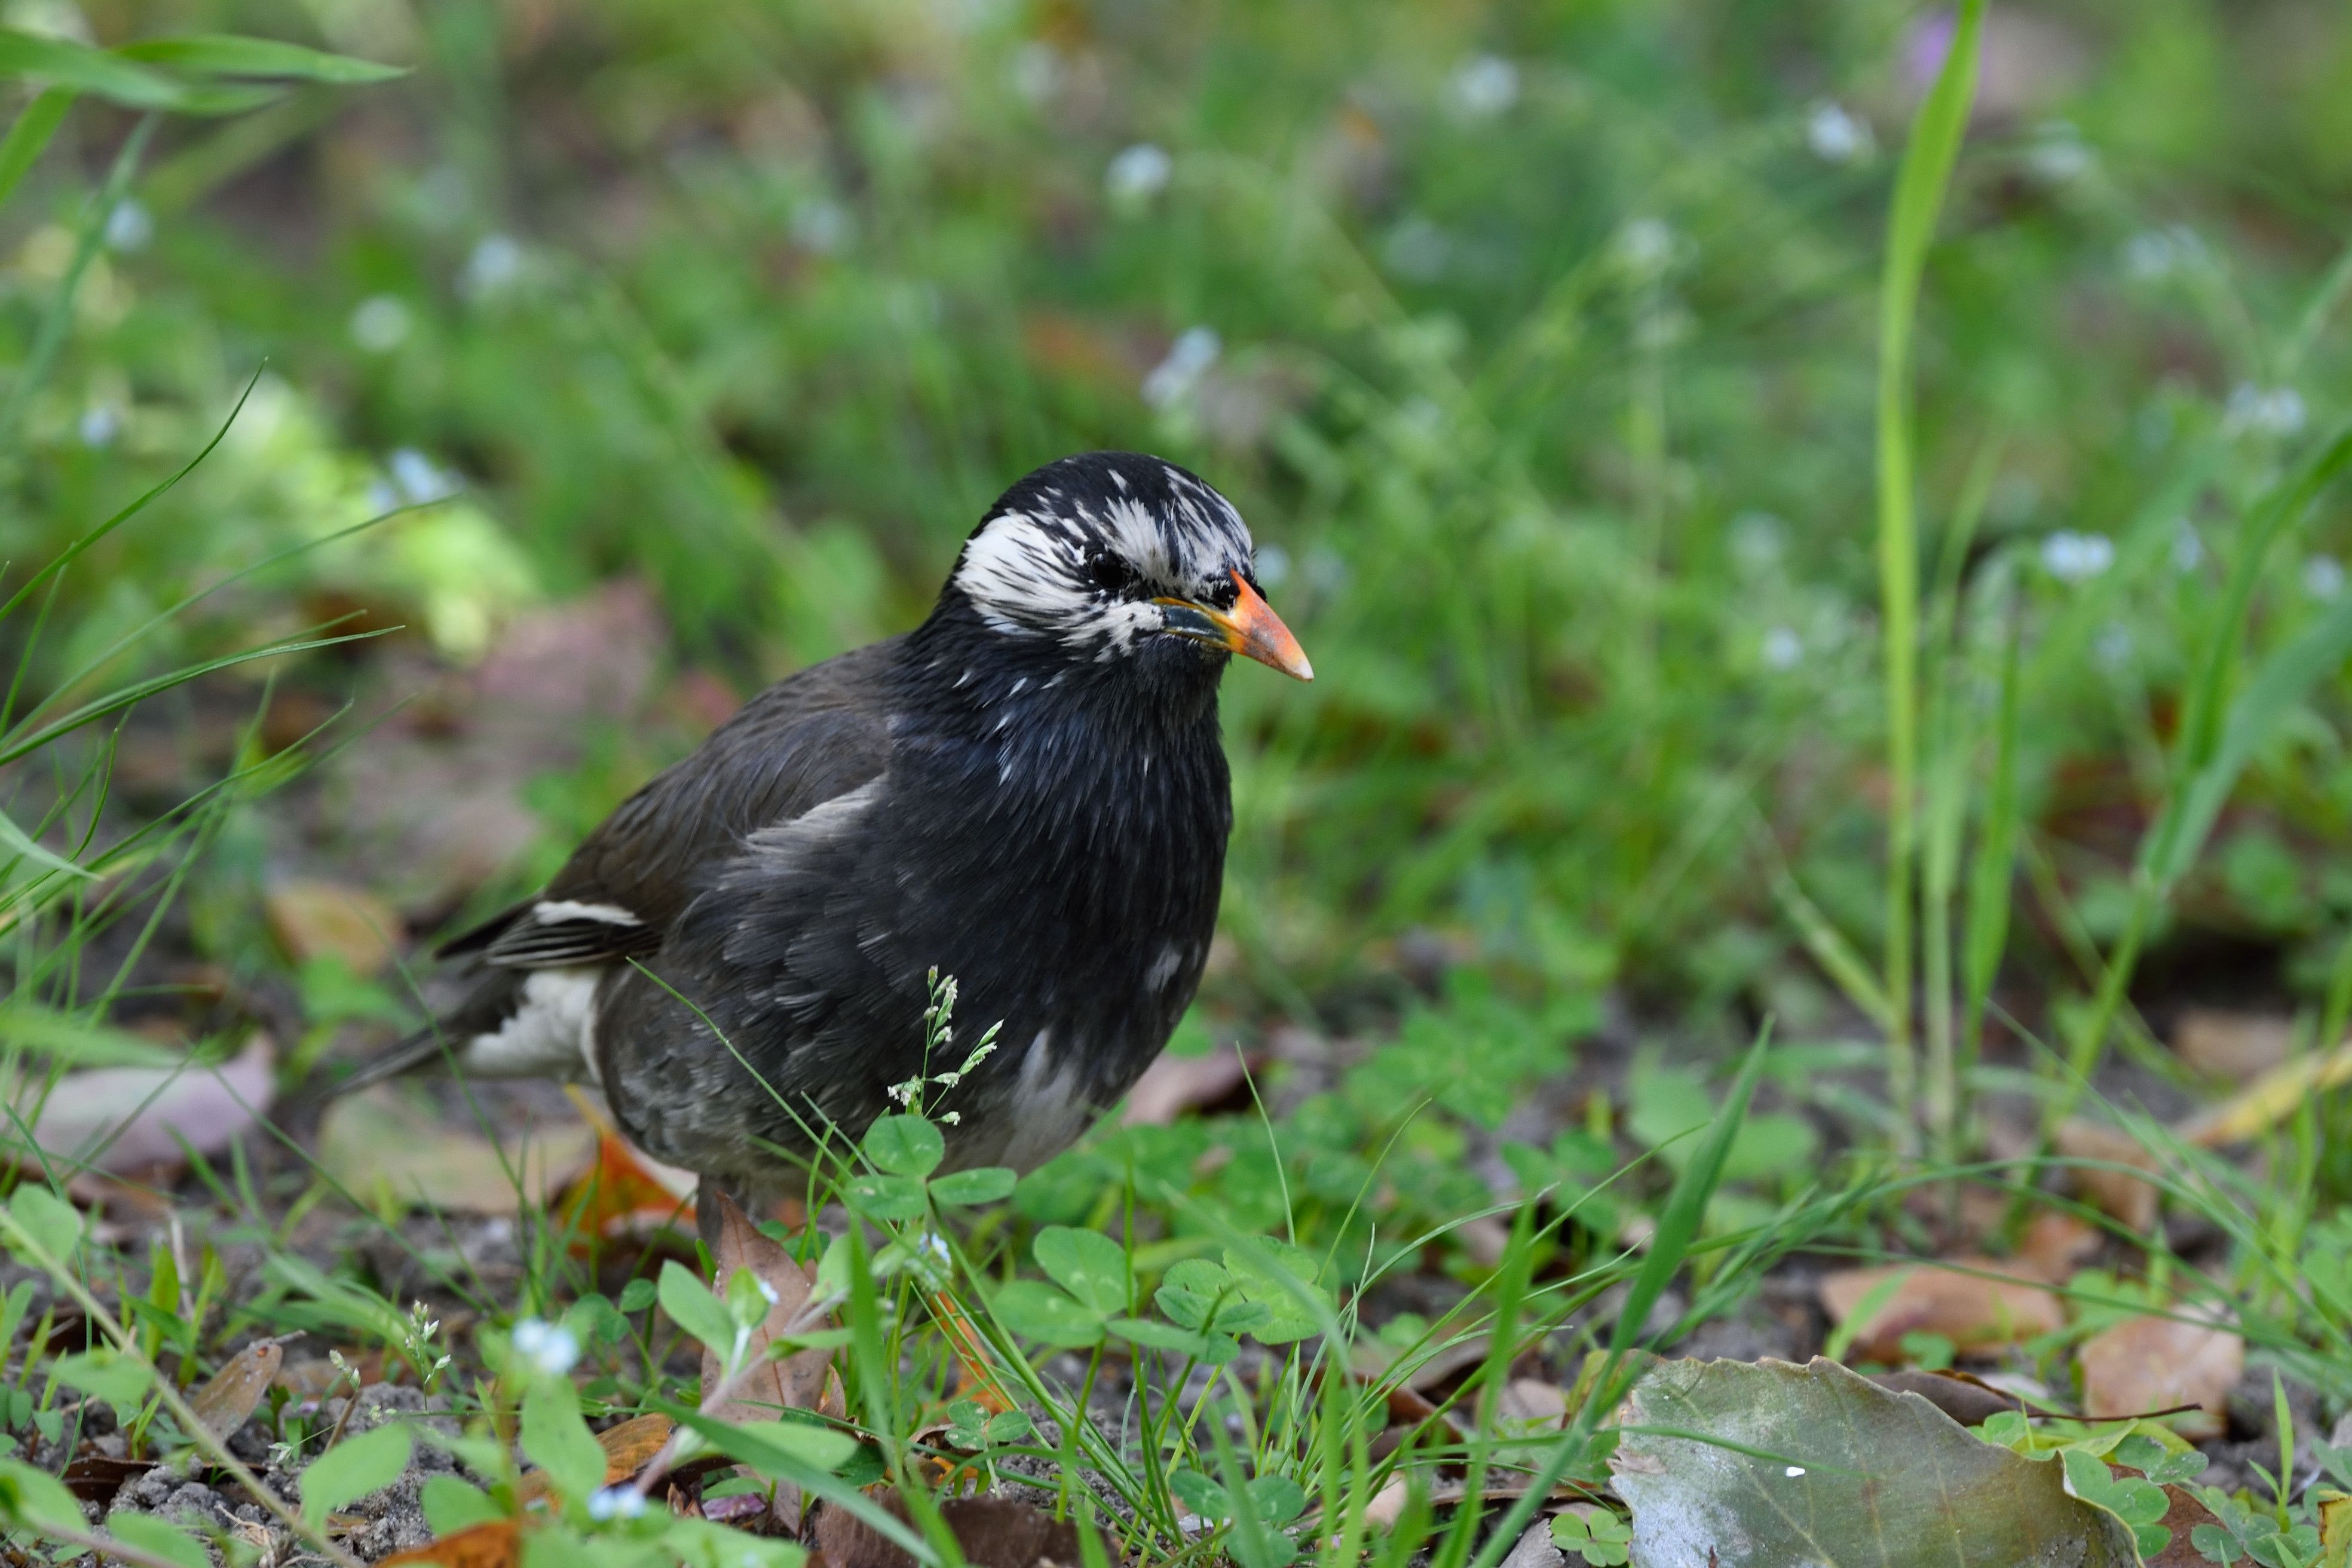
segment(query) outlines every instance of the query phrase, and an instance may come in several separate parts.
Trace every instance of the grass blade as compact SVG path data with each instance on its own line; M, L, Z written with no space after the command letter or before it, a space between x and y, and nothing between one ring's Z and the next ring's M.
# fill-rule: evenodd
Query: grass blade
M47 145L77 95L71 88L54 86L41 90L22 110L5 139L0 141L0 204L5 202Z
M1884 989L1887 997L1887 1084L1890 1106L1912 1116L1917 1074L1911 1042L1912 887L1917 759L1918 550L1910 420L1910 357L1912 332L1926 258L1961 142L1973 96L1984 0L1963 0L1949 48L1933 88L1917 111L1897 178L1879 300L1880 354L1877 395L1877 546L1882 605L1890 787Z
M1648 1316L1691 1252L1768 1058L1771 1027L1768 1023L1743 1061L1729 1095L1696 1153L1677 1180L1658 1221L1648 1255L1612 1327L1606 1357L1591 1395L1529 1485L1491 1532L1469 1568L1496 1568L1558 1482L1584 1453L1599 1422L1625 1394L1622 1362L1641 1341Z

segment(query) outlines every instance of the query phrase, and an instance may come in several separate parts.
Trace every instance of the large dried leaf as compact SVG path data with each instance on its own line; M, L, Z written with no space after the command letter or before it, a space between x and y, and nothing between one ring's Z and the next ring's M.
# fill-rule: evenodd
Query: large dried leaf
M1861 1315L1851 1342L1856 1353L1870 1360L1893 1361L1901 1355L1901 1339L1912 1333L1937 1333L1963 1350L2007 1345L2063 1328L2065 1320L2057 1296L2037 1283L2014 1277L2014 1267L1989 1258L1958 1258L1943 1264L1926 1262L1832 1272L1822 1279L1819 1294L1832 1319L1842 1325Z
M2268 1071L2231 1100L2180 1124L2175 1131L2187 1142L2208 1148L2224 1147L2256 1138L2294 1113L2308 1099L2352 1082L2352 1040L2344 1041L2325 1053L2297 1058Z
M1660 1365L1636 1385L1623 1412L1624 1433L1612 1462L1615 1489L1633 1508L1634 1563L1653 1565L1811 1564L1842 1568L2135 1568L2137 1559L2131 1532L2119 1518L2068 1494L2057 1462L2032 1460L1975 1437L1916 1394L1891 1393L1823 1358L1809 1363L1678 1361Z
M594 1436L605 1457L604 1484L611 1487L631 1479L663 1449L677 1427L668 1415L650 1414L628 1419ZM518 1504L527 1505L549 1495L552 1488L546 1471L533 1468L519 1478L515 1488Z
M1222 1101L1244 1085L1249 1068L1240 1052L1229 1047L1221 1047L1203 1055L1184 1057L1162 1053L1129 1091L1121 1120L1125 1125L1166 1125L1183 1113Z
M268 1104L274 1086L274 1049L269 1037L257 1033L235 1058L216 1066L183 1063L168 1068L123 1067L68 1073L48 1093L34 1130L39 1146L62 1159L115 1174L179 1169L185 1146L208 1156L226 1150Z
M786 1408L841 1415L844 1407L832 1374L830 1351L808 1348L773 1360L769 1349L780 1339L806 1334L821 1324L804 1317L814 1289L814 1271L803 1268L782 1246L758 1231L738 1204L713 1190L720 1216L713 1256L717 1289L723 1295L738 1269L749 1269L763 1287L771 1303L767 1316L750 1338L750 1369L723 1400L712 1400L725 1368L719 1354L706 1345L702 1369L703 1411L717 1419L732 1423L770 1422ZM777 1489L773 1512L789 1527L798 1525L801 1506L797 1488L786 1482Z
M542 1207L594 1157L595 1133L580 1122L560 1122L518 1130L501 1148L467 1124L450 1122L418 1106L402 1087L386 1083L333 1102L320 1121L317 1156L322 1168L363 1200L397 1199L454 1212L497 1215L514 1214L523 1206Z
M511 1568L520 1562L522 1542L520 1526L514 1519L499 1519L470 1526L423 1546L381 1559L376 1568L423 1568L426 1564L437 1564L441 1568Z
M2198 1407L2199 1419L2184 1418L2183 1435L2200 1438L2219 1436L2226 1424L2228 1396L2244 1370L2244 1342L2237 1333L2213 1323L2155 1316L2137 1316L2113 1325L2088 1339L2076 1353L2083 1375L2084 1411L2093 1417L2128 1416L2189 1405Z
M1018 1499L983 1496L944 1500L940 1505L942 1521L957 1541L964 1560L974 1568L1076 1568L1086 1560L1077 1522L1055 1520L1051 1513ZM915 1558L864 1521L843 1509L827 1505L815 1513L813 1531L817 1557L829 1568L916 1568ZM912 1516L897 1492L883 1492L877 1500L903 1524ZM1090 1524L1082 1528L1096 1534L1106 1562L1118 1561Z
M2061 1125L2055 1135L2055 1151L2064 1158L2099 1163L2074 1167L2068 1173L2076 1194L2136 1234L2153 1233L2158 1217L2160 1193L2155 1184L2126 1171L2105 1167L2124 1166L2154 1173L2158 1168L2157 1156L2144 1144L2126 1131L2096 1122L2072 1118Z

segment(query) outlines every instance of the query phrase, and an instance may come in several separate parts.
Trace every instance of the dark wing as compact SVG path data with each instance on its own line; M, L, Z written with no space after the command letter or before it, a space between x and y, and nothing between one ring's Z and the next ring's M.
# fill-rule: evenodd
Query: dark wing
M760 694L688 757L649 782L593 831L544 890L445 944L441 956L478 955L484 963L505 968L539 968L596 963L651 956L708 874L738 853L749 834L793 818L870 782L887 765L887 674L898 640L890 638L804 670Z

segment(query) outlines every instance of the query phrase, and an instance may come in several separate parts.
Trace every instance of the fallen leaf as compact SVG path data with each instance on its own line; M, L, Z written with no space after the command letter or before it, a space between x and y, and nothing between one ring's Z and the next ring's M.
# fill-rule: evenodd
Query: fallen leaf
M330 881L289 881L270 890L265 898L265 912L273 936L297 963L332 957L356 976L370 977L384 970L397 953L405 927L398 915L384 900L366 890Z
M594 1133L583 1123L561 1122L521 1130L501 1149L469 1126L452 1125L413 1098L413 1089L384 1083L332 1102L320 1124L317 1155L320 1167L363 1200L396 1199L452 1212L492 1215L515 1214L522 1206L542 1207L593 1157Z
M2244 1350L2242 1336L2218 1324L2156 1316L2138 1316L2124 1320L2093 1336L2077 1350L2086 1414L2094 1417L2128 1416L2181 1405L2197 1405L2202 1418L2183 1417L2182 1435L2200 1439L2220 1436L2226 1426L2227 1397L2243 1373Z
M1561 1568L1566 1556L1552 1541L1550 1519L1539 1515L1527 1529L1502 1561L1499 1568Z
M563 1191L559 1208L564 1227L580 1239L574 1245L584 1249L590 1240L648 1237L666 1229L692 1230L696 1218L694 1196L698 1178L692 1173L662 1164L643 1153L614 1130L598 1128L593 1162Z
M2076 1194L2136 1234L2152 1234L2158 1223L2160 1194L2156 1184L2125 1172L2095 1165L2071 1168L2067 1174ZM2071 1119L2061 1125L2055 1136L2056 1153L2069 1159L2095 1161L2154 1172L2158 1168L2156 1157L2141 1142L2123 1131L2095 1122Z
M241 1428L262 1400L280 1371L285 1357L281 1342L275 1339L262 1339L242 1349L188 1398L193 1412L215 1436L226 1439Z
M944 1500L939 1503L941 1517L972 1568L1032 1568L1049 1563L1061 1568L1076 1568L1084 1561L1077 1524L1013 1498L979 1496ZM828 1505L814 1510L812 1545L827 1568L916 1568L913 1557L860 1518L841 1508ZM884 1492L874 1500L903 1523L910 1518L905 1504L896 1492ZM1116 1563L1118 1555L1095 1531L1104 1562Z
M2352 1082L2352 1039L2325 1053L2297 1058L2266 1073L2223 1104L2179 1124L2175 1131L2184 1141L2201 1147L2221 1147L2254 1139L2294 1112L2312 1097Z
M2138 1562L2131 1531L2116 1516L2069 1495L2059 1463L2032 1460L1976 1438L1917 1394L1891 1393L1823 1358L1809 1363L1678 1361L1659 1366L1637 1383L1622 1412L1622 1435L1611 1462L1616 1492L1632 1506L1634 1563L1664 1564L1835 1563L1843 1568L1910 1568L1931 1562L1952 1568L2002 1568L2063 1563L2072 1568L2131 1568Z
M596 1441L605 1455L604 1485L616 1485L635 1476L666 1446L675 1430L675 1423L667 1415L649 1414L626 1420L596 1435ZM551 1488L545 1471L533 1469L521 1475L515 1485L518 1504L527 1505L547 1495Z
M69 1491L84 1501L108 1503L113 1499L124 1484L156 1468L159 1461L110 1456L92 1450L79 1455L66 1466L58 1478Z
M2200 1525L2217 1525L2221 1521L2194 1496L2179 1486L2167 1486L2168 1510L2159 1522L2172 1533L2165 1550L2147 1561L2147 1568L2211 1568L2211 1561L2195 1548L2192 1539L2194 1531Z
M217 1065L185 1063L168 1068L132 1067L100 1068L66 1074L48 1094L34 1131L38 1146L62 1160L116 1174L178 1170L185 1159L183 1142L207 1156L224 1152L268 1105L274 1088L274 1047L269 1036L257 1032L235 1058Z
M1570 1408L1568 1394L1551 1382L1529 1378L1511 1378L1496 1403L1496 1415L1507 1431L1522 1434L1530 1429L1559 1429L1565 1426Z
M2015 1278L2013 1268L1990 1258L1962 1257L1941 1262L1930 1261L1832 1272L1821 1280L1819 1296L1832 1320L1843 1326L1886 1280L1897 1281L1851 1338L1854 1351L1864 1359L1885 1361L1899 1355L1902 1337L1914 1333L1937 1333L1963 1351L2008 1345L2063 1328L2065 1321L2057 1297L2036 1281Z
M1129 1090L1121 1120L1124 1125L1167 1125L1186 1111L1219 1103L1242 1087L1247 1079L1248 1066L1237 1048L1221 1047L1201 1056L1180 1057L1162 1052Z
M715 1398L725 1366L719 1353L706 1345L701 1373L702 1411L717 1420L738 1423L773 1420L782 1410L806 1410L839 1416L844 1408L828 1349L806 1349L772 1360L768 1352L778 1339L793 1337L831 1323L829 1316L812 1321L804 1316L814 1287L814 1270L803 1268L780 1245L757 1230L734 1200L719 1191L719 1223L713 1255L716 1290L723 1297L738 1268L748 1268L762 1286L771 1304L766 1317L750 1338L748 1371L724 1398ZM787 1529L796 1529L803 1514L797 1488L788 1482L778 1485L772 1511Z
M1869 1381L1891 1392L1916 1394L1962 1426L1975 1426L2000 1411L2024 1409L2023 1399L1965 1373L1902 1369L1873 1375Z
M426 1564L438 1564L440 1568L513 1568L520 1560L522 1539L518 1521L502 1518L470 1526L425 1545L378 1560L377 1568L420 1568Z
M2284 1065L2292 1052L2294 1025L2290 1017L2190 1007L2182 1013L2173 1031L2171 1048L2185 1064L2201 1073L2242 1084Z
M2066 1281L2096 1253L2103 1243L2103 1233L2094 1226L2072 1214L2050 1210L2037 1214L2027 1226L2012 1257L2021 1270L2055 1285Z

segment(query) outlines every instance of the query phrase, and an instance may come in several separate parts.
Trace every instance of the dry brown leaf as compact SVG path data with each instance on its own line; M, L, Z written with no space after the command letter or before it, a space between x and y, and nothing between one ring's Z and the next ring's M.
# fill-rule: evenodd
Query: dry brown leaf
M1237 1049L1220 1047L1203 1055L1184 1058L1163 1052L1129 1091L1121 1121L1126 1125L1166 1125L1184 1112L1221 1102L1244 1084L1249 1068Z
M2244 1344L2240 1335L2219 1324L2154 1316L2131 1317L2095 1335L2081 1346L2076 1356L2082 1372L2085 1413L2095 1418L2130 1415L2183 1405L2197 1405L2203 1416L2192 1428L2186 1417L2179 1429L2193 1439L2219 1436L2226 1423L2226 1399L2244 1371Z
M2174 1029L2171 1043L2173 1050L2186 1065L2203 1074L2238 1083L2247 1082L2284 1064L2293 1049L2294 1024L2290 1017L2190 1007L2183 1012Z
M1963 1351L2011 1344L2063 1328L2065 1320L2057 1297L2038 1282L2015 1277L2015 1268L1990 1258L1963 1257L1942 1262L1931 1261L1834 1272L1822 1279L1819 1297L1833 1321L1843 1326L1885 1280L1898 1281L1852 1338L1853 1351L1864 1359L1886 1361L1900 1355L1900 1339L1910 1333L1939 1334Z
M66 1074L48 1095L34 1129L40 1147L65 1160L114 1174L178 1170L185 1160L182 1142L205 1155L222 1152L266 1110L274 1088L274 1046L268 1035L256 1032L235 1058L222 1064L100 1068Z
M376 1568L421 1568L426 1564L438 1564L442 1568L514 1568L520 1561L522 1540L518 1521L504 1518L470 1526L423 1546L380 1559Z
M1529 1378L1513 1378L1507 1384L1496 1408L1498 1420L1513 1429L1563 1427L1570 1407L1567 1393L1550 1382Z
M281 1343L276 1339L264 1339L245 1347L190 1396L190 1408L215 1436L226 1439L244 1426L276 1379L285 1358Z
M2053 1210L2040 1213L2029 1223L2012 1258L2019 1269L2054 1284L2066 1281L2099 1250L2104 1236L2095 1226L2074 1215Z
M2122 1171L2094 1167L2075 1167L2068 1174L2076 1194L2137 1234L2151 1234L2157 1226L2160 1192L2153 1184ZM2070 1120L2061 1125L2055 1136L2055 1151L2064 1158L2103 1162L2153 1172L2158 1168L2156 1157L2142 1142L2121 1130L2081 1120Z
M625 1421L596 1435L596 1440L606 1456L604 1485L616 1485L634 1478L662 1449L675 1431L675 1423L667 1415L649 1414ZM551 1485L545 1472L534 1469L521 1475L515 1485L518 1503L527 1506L550 1493Z
M363 889L325 881L289 881L269 891L264 902L272 935L297 963L331 956L356 975L372 976L383 971L396 954L404 928L397 913L384 900Z
M2192 1533L2200 1525L2218 1525L2221 1521L2194 1496L2179 1486L2166 1486L2168 1510L2159 1522L2172 1532L2165 1550L2147 1561L2147 1568L2210 1568L2211 1560L2194 1548Z
M1041 1563L1074 1568L1084 1562L1077 1525L1014 1498L981 1496L944 1500L939 1504L941 1516L972 1568L1037 1568ZM913 1557L848 1510L829 1505L815 1510L813 1544L826 1568L916 1568ZM874 1500L903 1523L910 1518L903 1501L895 1492L884 1492ZM1118 1554L1097 1532L1104 1561L1117 1563Z
M765 1288L771 1301L767 1317L750 1337L748 1372L724 1399L713 1401L725 1366L716 1352L705 1347L701 1382L703 1412L719 1422L749 1422L773 1419L782 1409L809 1410L839 1416L844 1408L829 1351L813 1348L772 1360L768 1350L780 1338L805 1332L816 1325L802 1320L814 1289L814 1270L804 1268L780 1245L758 1231L738 1205L722 1192L714 1194L720 1215L713 1255L716 1289L723 1296L737 1268L748 1268ZM772 1511L789 1528L796 1528L802 1516L798 1489L785 1482L778 1486Z
M469 1126L452 1125L414 1100L404 1087L383 1083L332 1103L320 1122L317 1155L321 1167L364 1201L395 1199L456 1212L492 1215L515 1214L521 1206L543 1207L594 1156L595 1134L584 1123L562 1121L520 1129L505 1141L505 1152Z

